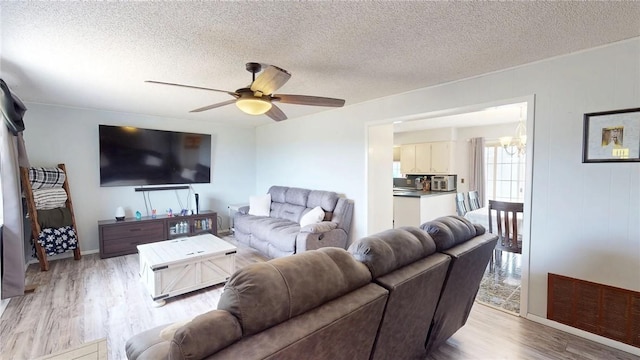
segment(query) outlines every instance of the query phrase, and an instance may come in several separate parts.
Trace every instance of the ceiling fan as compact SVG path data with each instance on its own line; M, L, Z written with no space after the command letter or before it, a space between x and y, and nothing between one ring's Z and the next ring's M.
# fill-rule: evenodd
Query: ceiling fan
M302 95L280 94L273 94L273 92L283 86L289 79L291 75L288 71L273 65L269 65L256 78L256 74L262 70L262 66L260 63L250 62L246 64L246 70L252 73L252 83L247 87L238 89L234 92L209 88L149 80L144 81L150 83L175 86L226 93L235 98L233 99L191 110L190 112L200 112L216 108L235 103L238 108L244 112L251 115L260 115L265 114L276 121L281 121L287 119L287 117L280 108L275 105L274 102L293 104L332 107L341 107L345 105L345 100L341 99Z

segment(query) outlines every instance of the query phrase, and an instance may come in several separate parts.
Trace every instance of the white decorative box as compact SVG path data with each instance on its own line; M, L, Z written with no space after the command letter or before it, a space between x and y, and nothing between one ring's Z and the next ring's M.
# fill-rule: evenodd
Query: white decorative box
M160 305L164 304L164 299L225 282L235 270L235 255L237 250L235 246L211 234L205 234L196 236L181 238L136 246L139 253L141 281L145 284L154 301Z

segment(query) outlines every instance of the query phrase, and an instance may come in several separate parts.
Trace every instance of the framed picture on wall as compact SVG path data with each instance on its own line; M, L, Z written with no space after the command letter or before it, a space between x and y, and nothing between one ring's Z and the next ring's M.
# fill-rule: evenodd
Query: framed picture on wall
M583 163L610 162L640 162L640 108L627 109L601 112L590 113L584 114L583 141Z

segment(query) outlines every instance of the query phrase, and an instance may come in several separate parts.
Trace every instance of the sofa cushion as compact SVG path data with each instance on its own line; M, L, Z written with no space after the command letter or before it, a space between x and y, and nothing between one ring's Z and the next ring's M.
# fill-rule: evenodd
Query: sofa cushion
M313 208L319 206L326 212L333 212L339 198L338 193L327 191L313 190L309 193L307 202L305 205L309 208Z
M251 264L239 270L231 276L219 301L218 309L228 311L238 318L245 336L253 334L280 323L367 284L371 281L371 275L366 266L355 260L346 250L335 248L324 248L260 263Z
M436 246L434 242L427 233L417 228L408 228L390 229L361 239L351 245L348 250L357 260L362 262L367 266L371 273L373 278L377 278L406 265L410 264L435 252Z
M273 202L284 203L286 202L285 198L286 192L288 189L288 187L280 186L271 186L268 192L271 196Z
M294 222L299 222L303 214L303 212L307 210L307 208L303 206L286 203L280 203L272 202L272 210L270 216L276 218L280 218L288 220Z
M308 197L311 190L307 189L297 188L291 187L286 191L285 198L285 202L291 204L301 206L307 208L307 203Z
M270 193L265 195L257 196L251 196L249 202L249 214L256 216L269 216L271 208L271 197Z
M321 222L324 218L325 214L323 210L320 206L316 206L316 207L310 210L303 214L300 220L300 226L303 227Z
M296 236L300 231L300 227L299 223L280 218L268 217L242 217L238 219L241 227L244 228L248 228L253 237L262 240L260 241L271 243L281 250L286 251L294 251L295 249Z
M456 245L464 242L478 235L484 234L485 230L481 225L475 225L465 218L458 216L445 216L425 223L420 226L420 228L428 233L433 239L439 252L446 250Z

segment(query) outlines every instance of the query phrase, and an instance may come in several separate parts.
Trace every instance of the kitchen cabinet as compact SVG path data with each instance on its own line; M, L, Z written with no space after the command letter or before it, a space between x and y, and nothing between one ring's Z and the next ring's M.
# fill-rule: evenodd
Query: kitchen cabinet
M453 147L451 142L435 142L431 143L430 156L431 163L430 168L433 173L453 173L451 166L452 162Z
M401 173L406 174L410 173L415 170L415 145L411 144L412 145L401 145L401 155L400 159L401 165Z
M409 144L401 145L401 172L404 174L427 174L452 173L453 153L453 149L452 142L434 142L428 143Z

